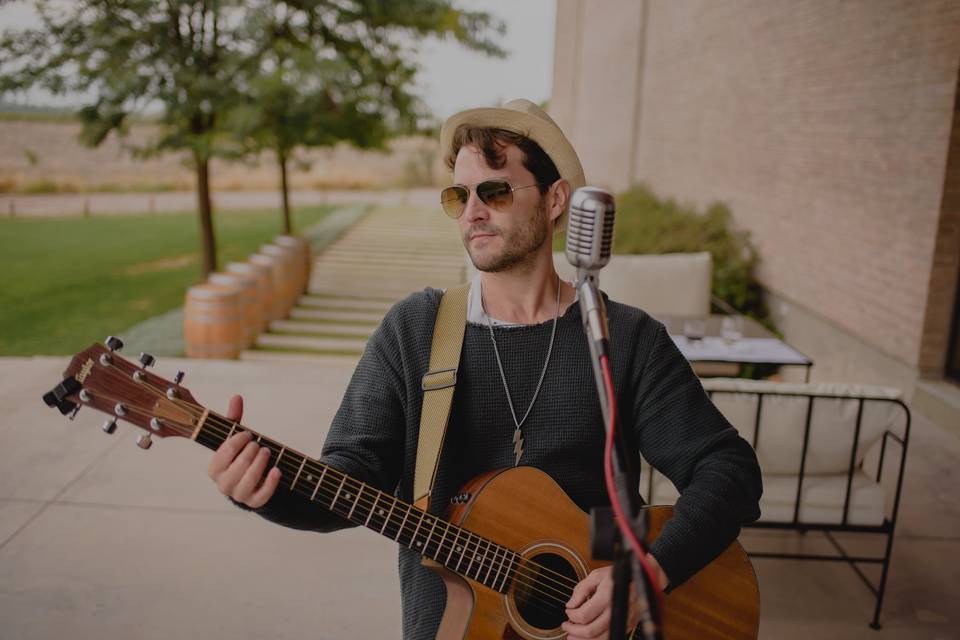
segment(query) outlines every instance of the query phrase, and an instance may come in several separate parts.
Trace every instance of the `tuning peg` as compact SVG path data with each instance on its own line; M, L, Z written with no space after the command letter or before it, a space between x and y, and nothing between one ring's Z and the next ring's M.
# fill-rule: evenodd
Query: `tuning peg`
M141 352L138 359L143 369L153 366L155 362L155 358L151 355L147 353Z
M180 384L186 374L182 371L178 371L174 377L173 381L175 385L180 385Z
M104 422L102 426L103 431L108 434L112 434L116 431L117 425L117 421L114 417Z
M72 419L73 421L82 407L83 406L79 404L75 405L72 411L71 411L68 419L72 421Z
M155 431L159 431L164 425L163 419L155 417L151 417L149 424L151 428Z
M111 352L115 351L119 351L123 348L124 344L120 339L113 336L108 336L105 341L106 346Z
M145 450L149 449L152 445L152 440L149 434L142 434L137 438L136 443L138 447Z

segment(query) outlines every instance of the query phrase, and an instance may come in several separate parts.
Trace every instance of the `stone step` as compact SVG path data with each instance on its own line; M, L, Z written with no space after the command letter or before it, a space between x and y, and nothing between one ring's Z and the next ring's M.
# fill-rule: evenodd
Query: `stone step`
M375 300L371 300L360 298L337 298L328 296L316 295L301 295L297 302L297 306L313 308L320 308L332 310L346 310L353 311L358 310L376 312L385 312L391 307L392 303L387 301Z
M315 334L332 337L345 337L359 339L365 339L370 336L375 327L371 325L360 325L344 323L326 322L312 322L300 320L278 320L270 323L270 332L280 334Z
M324 363L356 363L361 353L345 353L341 354L333 353L288 351L265 349L249 349L241 352L239 358L244 361L277 362L303 362L316 363L320 365Z
M262 334L257 339L255 344L257 349L266 348L271 349L312 351L342 353L362 353L366 343L367 339L341 338L334 338L272 334Z
M419 265L423 264L442 265L453 267L461 267L466 263L463 254L437 256L415 255L393 255L373 254L358 251L356 252L346 252L326 253L314 261L315 268L319 268L327 264L368 264L372 263L381 264L404 264Z
M430 277L432 278L412 279L375 284L368 280L342 280L338 281L330 280L326 281L321 280L311 285L311 293L318 290L337 291L336 287L342 287L341 291L346 292L362 290L366 293L380 297L387 297L396 302L415 292L420 291L428 287L445 289L460 284L464 279L456 277ZM319 289L313 289L313 285L319 287Z
M382 318L383 313L356 311L345 311L321 309L303 308L293 308L290 312L290 317L295 319L310 320L320 320L333 321L346 324L353 323L372 325L379 324Z
M313 280L325 277L337 277L354 275L367 277L375 280L382 276L397 277L422 277L445 272L452 276L462 274L464 267L457 268L441 265L433 265L428 263L421 265L412 265L394 264L390 265L376 264L337 264L330 263L322 265L316 265L313 274Z

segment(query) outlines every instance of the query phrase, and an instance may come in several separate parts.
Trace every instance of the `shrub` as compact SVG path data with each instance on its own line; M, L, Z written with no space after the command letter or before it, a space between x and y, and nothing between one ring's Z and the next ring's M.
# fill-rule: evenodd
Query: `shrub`
M755 318L771 330L776 331L768 313L761 286L753 276L760 257L749 239L749 232L733 229L731 222L731 211L723 203L712 203L703 214L688 206L680 205L671 199L661 200L644 186L637 185L617 196L617 211L613 249L615 253L646 254L710 251L713 261L712 294L745 315Z

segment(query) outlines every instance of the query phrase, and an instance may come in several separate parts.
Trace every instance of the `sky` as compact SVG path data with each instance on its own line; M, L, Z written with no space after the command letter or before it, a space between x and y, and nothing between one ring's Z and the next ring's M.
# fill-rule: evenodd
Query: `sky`
M538 103L548 99L551 92L556 11L555 0L459 0L455 3L463 9L487 11L505 22L507 31L498 41L508 54L504 59L492 58L449 42L424 41L418 56L421 72L417 83L422 99L437 118L442 119L462 109L499 104L514 98L524 97ZM29 27L37 24L29 2L18 0L4 2L0 0L0 29ZM74 106L79 103L78 97L60 98L35 91L27 95L27 102L37 105Z

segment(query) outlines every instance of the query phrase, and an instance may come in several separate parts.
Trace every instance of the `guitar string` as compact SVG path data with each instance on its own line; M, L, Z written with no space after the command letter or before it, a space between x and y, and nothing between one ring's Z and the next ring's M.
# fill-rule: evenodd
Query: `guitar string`
M483 559L476 563L481 567L477 572L477 577L473 578L468 574L470 565L463 575L484 585L491 574L496 568L493 585L499 580L500 572L508 567L504 562L509 554L513 554L513 564L502 580L501 585L505 587L511 568L514 572L514 581L525 586L531 586L533 591L537 591L536 587L541 586L549 588L556 593L551 593L543 589L538 589L541 594L547 596L564 605L572 593L565 590L564 586L571 588L577 584L566 576L550 569L531 560L520 562L523 558L513 550L477 535L464 528L453 525L445 520L431 514L422 512L418 509L412 508L422 515L420 523L414 533L422 526L425 519L432 519L432 527L424 545L424 554L429 545L433 540L433 532L438 524L442 523L446 529L446 533L450 533L450 526L455 527L457 540L461 531L466 534L467 542L464 546L468 551L471 538L476 538L474 550L480 551L480 545L486 543L487 549L483 554ZM338 487L346 486L347 479L352 483L351 489L360 488L354 501L359 505L361 500L365 500L362 490L365 486L371 488L380 495L372 502L363 503L371 509L380 497L387 496L394 500L394 507L398 503L405 506L409 509L412 505L407 505L401 500L387 494L369 485L365 485L347 475L327 465L326 469L335 475L339 475L342 482ZM550 578L547 574L551 572L569 584L558 587L544 583L543 577ZM218 426L225 428L240 423L224 422L217 414L211 413L208 416L208 422L212 418L218 422ZM191 426L178 424L183 430L177 429L177 431L186 437L191 436L194 430ZM144 385L158 396L164 399L169 399L163 392L153 387L149 383L143 382ZM301 469L295 465L292 466L281 458L280 464L284 464L286 469L291 472ZM333 489L319 482L327 497L331 496ZM131 408L129 409L146 417L152 417L151 413L138 409ZM335 500L331 500L330 510L342 517L346 517L347 513L338 513L334 508ZM406 526L402 526L398 528L397 538L402 533L406 533L410 531ZM310 458L293 450L288 450L300 455L308 462L315 464ZM385 525L397 523L391 514L390 519L385 521ZM101 394L101 396L106 398L112 402L121 402L120 400ZM444 537L437 545L437 552L441 553ZM114 365L110 365L115 367L126 379L126 373ZM303 490L295 489L299 494L305 496L307 495ZM483 580L479 577L485 568L486 572ZM273 454L273 448L268 445L262 445L267 447ZM500 551L503 551L503 559L500 559ZM491 547L494 547L492 556L490 555ZM223 435L224 431L218 431L219 435ZM551 580L557 585L557 579ZM180 404L188 404L185 400ZM332 495L336 499L336 492ZM464 559L461 554L461 563ZM521 580L517 578L524 578L527 580ZM199 418L198 414L193 416Z
M446 532L437 545L437 553L439 554L443 549L442 544L446 536L449 532L452 525L454 528L457 541L459 541L461 531L466 534L467 543L464 548L469 552L470 543L474 542L475 546L473 550L480 551L480 545L486 542L487 550L483 552L483 559L479 562L480 568L477 573L477 578L471 578L483 583L490 577L490 573L496 568L497 572L494 575L494 585L499 579L499 575L505 568L507 573L502 580L501 585L505 585L511 570L514 570L514 579L521 578L528 578L527 583L529 584L530 579L539 584L552 589L563 597L568 592L562 587L572 588L576 583L564 575L554 571L536 562L528 560L526 563L520 563L518 559L522 557L514 551L497 543L487 540L461 527L454 525L441 518L436 517L431 514L424 515L434 520L431 533L436 529L437 523L443 523ZM379 501L380 497L388 495L373 487L369 487L378 493L373 502L371 502L363 496L363 489L366 485L330 467L326 467L336 475L340 475L343 481L338 487L339 490L346 486L346 479L352 483L350 487L351 492L354 488L359 488L355 501L359 507L361 504L370 509ZM289 450L304 458L304 467L298 467L287 462L281 458L280 463L292 474L295 468L300 473L305 466L307 461L311 461L311 471L317 471L313 466L315 461L294 450ZM208 414L208 421L214 420L225 429L227 426L231 426L231 430L240 423L229 422L231 421L224 422L222 418L214 413ZM141 380L140 383L159 397L169 399L163 392L146 381ZM550 580L555 584L547 584L544 579L550 579L549 573L553 574L562 580L567 582L566 586L562 582L557 586L559 581L555 579ZM123 378L126 382L127 374L117 366L111 365ZM433 542L433 536L429 535L426 540L424 550L426 550L431 542ZM328 498L333 487L328 487L323 485L324 492ZM185 431L184 435L188 435L192 434L193 429L188 426L184 426ZM402 528L398 527L397 539L401 533L408 533L406 527ZM513 557L509 570L505 563L511 554ZM406 504L392 496L388 496L394 500L394 507L397 503ZM483 580L479 577L483 569L486 569L486 574ZM264 445L273 453L275 449L268 445ZM414 533L418 531L424 518L420 518L422 519ZM180 404L185 405L190 404L186 401L181 401ZM490 555L491 547L494 547L492 556ZM302 495L306 495L303 491L297 491ZM461 562L465 559L461 553L461 555ZM468 566L468 573L473 560ZM185 409L189 414L189 406ZM476 538L475 543L471 538ZM223 435L222 430L218 434ZM489 564L486 562L489 557ZM291 486L291 491L295 490ZM319 492L314 492L315 496ZM203 409L198 406L197 409ZM417 513L423 513L418 510ZM503 554L501 559L501 550ZM405 505L409 510L409 506ZM399 512L397 517L399 520ZM452 551L448 555L452 555Z
M559 602L565 602L572 595L572 591L564 591L563 586L573 587L576 583L572 582L568 585L558 585L556 579L542 574L549 569L532 561L522 562L522 557L514 551L497 543L486 539L432 514L425 513L386 493L369 485L361 484L349 476L327 465L329 481L320 482L323 493L334 504L333 498L337 498L333 487L340 487L344 479L354 483L350 490L355 493L349 500L349 505L355 503L368 514L381 499L391 498L394 507L401 505L401 511L390 514L389 518L383 520L388 524L400 524L395 542L402 533L416 533L418 529L425 531L429 530L420 552L426 555L431 543L437 543L436 558L443 558L445 536L443 531L438 531L437 527L442 525L447 536L453 531L455 539L459 540L462 532L466 537L465 552L469 554L473 544L474 560L480 567L472 579L485 584L494 574L493 585L501 581L500 572L507 571L502 580L504 585L508 579L510 571L514 570L514 579L517 583L544 587L541 592L552 597ZM403 509L416 513L419 519L419 523L413 520L407 525L401 517ZM298 465L288 463L281 459L279 466L284 467L291 475L300 469ZM276 451L269 444L263 444L275 455ZM295 490L303 496L307 493L298 488ZM464 574L471 578L469 566ZM466 561L467 556L461 553L461 561ZM368 497L368 493L376 493L376 497ZM541 567L545 571L537 572L537 567ZM486 545L486 550L481 549L481 545ZM512 554L512 563L507 561ZM369 487L370 491L362 491ZM330 510L336 512L331 505ZM346 513L346 505L342 510Z
M558 572L552 570L547 567L534 562L528 562L540 570L539 575L552 574L558 579L554 582L560 582L561 586L566 586L571 588L577 584L577 582ZM208 412L207 422L216 421L218 425L224 428L231 427L230 431L232 432L234 426L242 427L239 422L230 421L213 412ZM193 414L193 418L199 418L206 409L199 405L180 398L174 398L172 402L184 405L187 411L192 407L201 412L198 414ZM388 495L376 488L365 484L335 469L327 467L336 474L342 475L346 475L346 479L352 483L352 488L357 488L362 489L365 485L383 495ZM482 542L486 542L489 548L491 543L500 547L506 552L510 552L516 557L520 557L516 552L495 542L489 541L465 529L457 527L469 535L475 537ZM162 390L150 384L148 380L144 380L140 382L158 396L164 399L170 400ZM296 450L286 448L285 446L281 445L284 449L300 456L312 465L318 464L317 462ZM291 472L301 469L295 465L291 465L281 458L281 463L286 465L286 469ZM125 378L126 374L118 367L110 365L122 374ZM448 529L451 524L441 518L440 521L446 523ZM251 431L251 433L257 433L249 429L243 426L243 430ZM257 434L258 437L263 438L262 434ZM262 442L258 442L261 446L265 446ZM268 447L273 453L273 448L269 446ZM504 566L501 561L501 568ZM222 435L222 430L218 434ZM317 471L314 467L312 470Z

